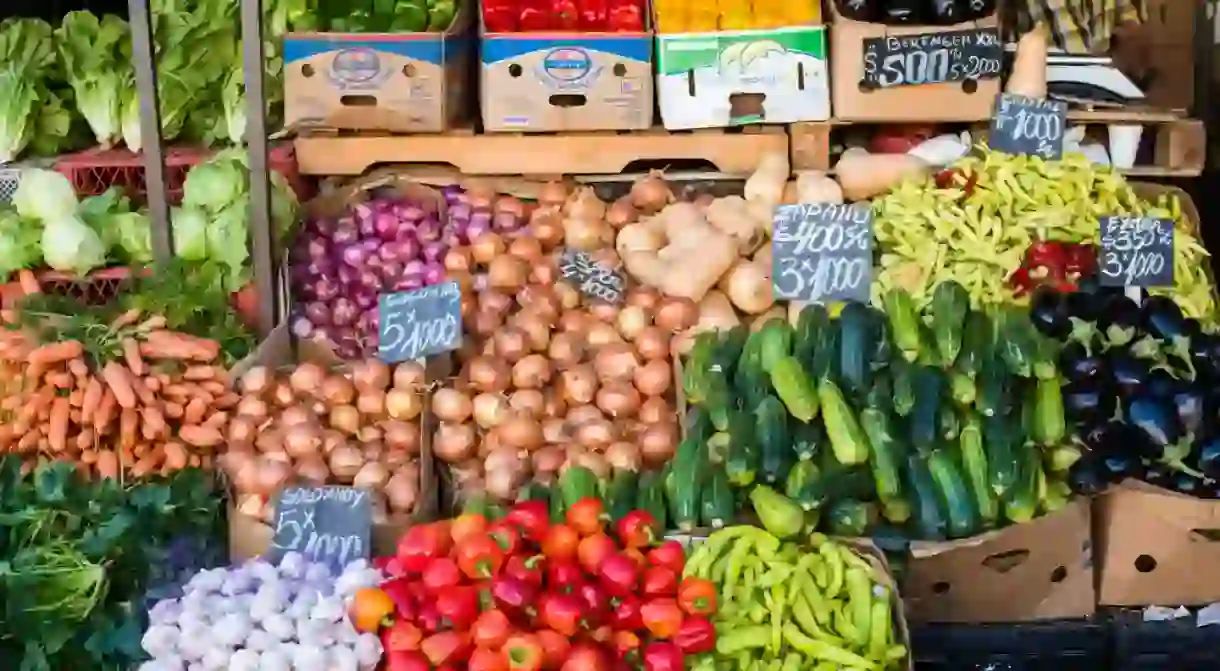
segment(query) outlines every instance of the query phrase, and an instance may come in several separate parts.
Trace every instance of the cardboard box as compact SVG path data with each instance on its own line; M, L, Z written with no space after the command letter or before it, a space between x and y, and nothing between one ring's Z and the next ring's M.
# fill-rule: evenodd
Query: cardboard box
M286 125L300 129L311 127L348 130L379 130L397 132L442 132L470 118L473 107L467 77L474 50L472 5L463 3L449 30L443 33L290 33L284 37Z
M993 105L1001 87L1000 78L866 90L861 85L864 72L863 49L865 39L994 27L998 24L997 15L978 21L945 26L893 26L855 21L834 13L831 29L831 78L833 109L836 119L847 121L883 122L898 121L960 122L983 121L991 118Z
M1011 622L1053 618L1083 617L1094 613L1096 599L1092 553L1090 500L1077 500L1058 511L1024 524L1014 525L966 539L948 542L913 542L903 587L908 618L913 622Z
M829 119L831 110L828 72L826 27L819 24L776 29L657 35L657 92L663 125L668 129L723 127L756 123L787 123Z
M1220 501L1200 499L1158 488L1140 481L1128 480L1103 494L1098 500L1099 603L1103 605L1126 606L1164 605L1168 606L1209 604L1220 600L1220 573L1216 569L1220 564Z
M436 476L431 444L436 422L426 401L420 420L420 482L416 507L411 514L392 517L388 521L373 524L371 543L374 555L392 553L398 538L404 529L414 524L433 520L436 514ZM233 368L232 375L238 376L257 365L278 367L309 360L332 366L337 363L329 352L315 347L301 347L294 351L291 334L287 326L281 323L260 346L256 351ZM231 561L240 562L264 554L270 545L273 534L273 528L263 520L249 514L241 509L240 500L229 507L229 540ZM428 380L438 379L447 373L447 359L427 362Z
M496 132L534 132L612 130L638 130L651 128L653 119L652 39L650 29L640 33L486 33L480 23L481 46L480 61L480 96L484 130Z

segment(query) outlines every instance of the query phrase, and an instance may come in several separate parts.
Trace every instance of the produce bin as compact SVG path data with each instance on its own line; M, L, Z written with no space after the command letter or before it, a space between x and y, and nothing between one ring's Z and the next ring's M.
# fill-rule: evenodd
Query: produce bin
M1220 667L1220 626L1212 625L1198 628L1195 616L1163 621L1143 621L1142 610L1116 610L1111 614L1112 668L1116 671L1213 671Z
M1078 671L1109 668L1109 630L1104 620L1089 618L1020 623L973 624L969 623L917 625L910 628L916 671L974 671L982 668L997 671Z

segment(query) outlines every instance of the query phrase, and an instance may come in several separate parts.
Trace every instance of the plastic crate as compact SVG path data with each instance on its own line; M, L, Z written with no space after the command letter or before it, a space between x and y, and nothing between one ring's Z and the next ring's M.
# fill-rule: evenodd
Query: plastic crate
M99 195L113 186L124 187L132 199L144 202L147 190L144 178L144 156L125 149L107 149L96 148L60 157L53 167L71 181L79 196ZM165 151L165 182L169 201L173 204L180 203L183 193L183 186L188 169L215 154L213 150L188 147L171 147ZM285 178L300 200L304 201L312 195L312 184L300 175L296 162L295 151L290 143L272 145L269 152L269 167Z
M37 158L1 165L0 166L0 206L10 203L20 183L22 171L28 168L48 168L55 162L51 159Z
M1104 620L1090 619L1056 620L1016 623L911 625L910 630L915 671L1089 671L1109 668L1109 632Z
M1220 625L1198 627L1194 616L1172 620L1143 622L1141 610L1112 612L1113 666L1114 671L1215 671L1220 668Z

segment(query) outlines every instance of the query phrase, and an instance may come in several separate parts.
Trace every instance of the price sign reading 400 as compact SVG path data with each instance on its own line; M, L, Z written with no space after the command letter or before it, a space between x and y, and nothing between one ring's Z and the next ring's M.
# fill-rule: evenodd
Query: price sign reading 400
M461 345L461 291L457 282L447 282L407 292L383 294L379 297L379 338L378 357L388 363L410 360L456 349Z
M1062 156L1064 135L1066 128L1067 105L1060 101L1036 99L1013 94L1002 93L998 97L987 143L993 149L1015 155L1035 155L1048 160L1059 160Z
M1100 217L1100 232L1101 240L1098 263L1101 284L1106 286L1166 287L1174 284L1174 226L1172 220L1160 218L1115 215Z
M774 296L779 299L814 301L846 300L867 301L871 282L873 239L872 229L873 212L869 204L803 204L779 206L774 216L772 244L773 258L772 279Z

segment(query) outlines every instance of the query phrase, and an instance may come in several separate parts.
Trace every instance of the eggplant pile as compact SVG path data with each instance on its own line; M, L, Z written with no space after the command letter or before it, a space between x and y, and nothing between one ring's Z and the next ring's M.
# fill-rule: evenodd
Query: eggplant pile
M1176 302L1164 296L1148 296L1138 303L1119 290L1090 283L1071 294L1040 288L1031 299L1031 318L1038 330L1061 342L1059 369L1064 378L1063 401L1068 424L1083 447L1082 456L1069 470L1068 484L1079 494L1092 494L1126 478L1136 478L1166 489L1204 498L1220 498L1220 336L1205 332L1197 320L1185 317Z

